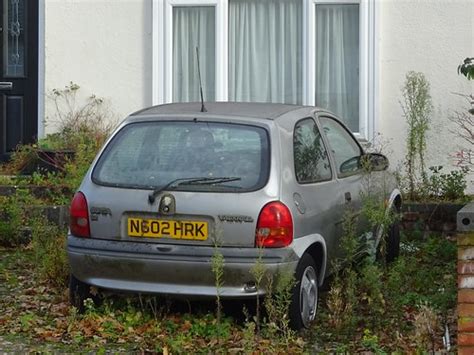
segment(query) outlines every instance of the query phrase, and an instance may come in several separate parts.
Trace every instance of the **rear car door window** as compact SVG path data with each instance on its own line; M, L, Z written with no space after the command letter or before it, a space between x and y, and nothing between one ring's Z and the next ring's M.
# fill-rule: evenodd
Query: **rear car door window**
M324 145L321 134L315 122L311 117L298 122L295 126L293 144L294 142L294 158L296 179L300 183L313 183L323 181L330 180L332 176L331 169L328 157L327 151Z
M333 119L328 117L321 117L320 121L329 144L330 149L335 161L337 176L340 177L345 177L357 173L361 171L360 160L360 156L362 155L362 151L359 145L355 139L340 123Z

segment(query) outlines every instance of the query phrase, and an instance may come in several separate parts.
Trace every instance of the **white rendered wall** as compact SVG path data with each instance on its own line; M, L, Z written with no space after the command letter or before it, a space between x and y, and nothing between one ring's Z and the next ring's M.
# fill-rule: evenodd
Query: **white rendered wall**
M80 92L84 95L94 94L105 99L119 120L135 110L151 105L152 51L152 23L151 0L45 0L45 89L48 93L54 88L62 88L72 81L81 87ZM51 100L45 98L46 133L53 131L55 124L53 119L54 107Z
M400 105L402 99L401 92L406 73L411 70L423 72L431 84L431 92L434 108L428 142L428 166L435 165L452 166L452 160L449 155L467 143L461 141L448 129L456 129L447 118L455 111L469 107L464 99L454 94L459 93L469 94L474 93L474 81L469 81L463 76L457 74L457 68L464 58L474 56L474 1L470 0L380 0L379 5L380 12L378 37L379 49L379 92L378 129L384 137L391 140L391 161L399 163L405 154L406 125ZM471 182L471 192L473 187Z
M428 148L428 165L452 166L452 159L448 156L461 147L463 143L447 130L453 127L447 119L453 112L467 106L465 100L453 93L474 93L474 83L457 74L457 67L464 58L474 55L474 0L378 0L378 10L376 38L378 45L378 83L376 128L390 144L392 166L399 164L405 153L406 126L400 105L402 88L406 73L411 70L424 72L430 82L434 108ZM152 104L152 0L45 0L45 91L63 87L72 80L81 86L81 92L88 95L93 93L108 100L113 110L120 119L133 111ZM50 100L45 99L46 122L46 134L54 129L54 123L51 117L55 109Z

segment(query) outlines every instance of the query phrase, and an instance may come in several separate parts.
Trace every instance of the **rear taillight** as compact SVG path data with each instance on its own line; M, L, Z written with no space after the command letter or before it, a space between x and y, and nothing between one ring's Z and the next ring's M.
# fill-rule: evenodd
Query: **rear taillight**
M90 237L89 218L88 207L86 198L82 192L77 192L74 196L71 204L70 211L70 226L71 234L78 237Z
M260 247L272 248L285 247L291 244L293 240L293 222L291 214L287 206L280 202L277 201L269 203L261 210L257 224L256 233L256 245Z

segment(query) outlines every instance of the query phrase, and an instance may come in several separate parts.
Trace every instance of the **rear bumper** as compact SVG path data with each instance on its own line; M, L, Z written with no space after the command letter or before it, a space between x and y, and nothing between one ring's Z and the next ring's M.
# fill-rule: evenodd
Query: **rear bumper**
M211 259L216 250L212 247L147 243L123 242L95 239L85 239L68 236L67 250L72 272L76 278L88 284L102 288L123 291L164 294L191 297L211 297L216 296L215 278L211 268ZM219 252L224 256L224 266L223 285L220 290L221 296L227 298L246 298L265 293L268 277L264 276L262 284L258 290L249 286L255 281L251 271L259 256L259 250L255 248L220 248ZM263 249L262 259L267 275L275 277L279 271L294 272L299 259L290 247L289 248Z

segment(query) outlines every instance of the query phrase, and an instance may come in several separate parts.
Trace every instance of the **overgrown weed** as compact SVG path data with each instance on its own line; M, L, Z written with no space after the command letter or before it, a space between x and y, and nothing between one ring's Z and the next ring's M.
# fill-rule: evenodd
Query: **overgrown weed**
M264 306L267 317L264 322L266 335L268 338L279 339L288 346L296 337L296 333L290 328L289 311L292 299L292 295L295 285L295 281L293 271L290 269L280 269L274 280L270 275L267 276L268 280L267 285L267 291L264 302Z
M369 262L363 263L353 272L344 271L334 275L335 281L322 303L313 336L319 344L324 344L324 351L334 351L338 348L344 348L346 352L371 351L377 353L391 351L413 351L415 343L417 351L424 352L433 350L438 351L443 349L443 327L447 324L453 333L456 321L454 313L457 292L456 281L456 243L439 235L432 235L426 241L404 234L402 238L401 256L392 263L386 265ZM347 300L353 297L353 303Z
M407 185L407 191L410 201L425 196L426 190L427 178L425 156L427 145L427 141L426 137L433 108L430 92L430 85L423 73L410 71L412 72L407 73L405 83L402 92L403 98L402 109L407 123L406 154L405 162Z
M16 202L15 196L0 196L0 246L13 247L20 245L22 242L22 233L21 228L23 224L24 217L22 208Z
M66 287L69 274L69 265L66 253L66 228L61 228L55 224L49 223L43 216L38 216L29 220L29 224L31 227L32 242L31 243L35 256L35 262L36 266L35 271L40 280L46 281L58 290L64 289Z
M216 311L217 337L217 341L218 347L221 343L221 336L220 332L222 316L222 311L221 292L223 285L223 281L225 261L224 257L221 251L220 252L222 231L216 229L214 235L214 251L211 260L211 269L214 275L215 280L216 294Z
M438 350L442 347L442 328L438 325L449 320L449 314L455 306L456 290L456 244L440 236L433 236L425 240L403 236L401 256L392 263L386 263L385 258L375 258L375 251L383 257L386 237L390 225L397 222L398 217L397 208L388 209L385 188L388 184L384 178L375 181L368 165L364 179L365 190L362 196L363 204L362 213L358 218L365 218L369 224L365 227L373 232L364 234L367 238L360 238L356 229L357 221L354 211L349 204L346 210L343 221L343 235L340 241L342 257L333 263L333 281L322 308L318 315L318 322L314 328L318 343L326 343L325 352L343 348L345 352L371 351L377 353L383 353L388 350L408 351L416 343L419 351ZM382 237L377 247L376 241L378 236ZM394 329L394 332L386 333L386 329Z
M257 342L258 343L261 333L261 310L259 290L260 290L264 277L266 273L266 268L263 259L264 247L260 245L257 245L258 251L258 256L254 264L251 269L251 273L254 279L256 292L256 313L255 318Z
M398 174L399 185L407 200L414 201L436 201L465 202L470 199L464 194L467 186L466 177L472 165L472 150L470 146L474 141L472 128L473 126L472 111L466 111L456 112L448 118L456 125L457 130L454 134L469 144L466 148L455 153L456 168L448 173L440 173L444 166L432 166L427 170L425 158L425 154L428 148L427 133L429 129L433 107L430 91L430 85L423 73L411 71L407 73L405 83L402 90L403 100L401 104L407 124L406 153L404 162L405 174ZM471 104L472 97L463 94Z
M26 167L38 161L52 168L36 170L30 177L19 181L15 180L11 183L31 184L48 187L62 187L69 190L70 194L79 186L92 161L116 125L117 121L103 99L93 95L89 96L85 101L78 101L80 86L72 82L62 89L53 89L48 96L56 108L50 120L56 124L58 131L47 135L36 144L18 146L12 157L10 162L2 167L3 173L14 175L19 174ZM68 202L62 198L64 191L60 193L52 197L62 203ZM49 154L50 150L57 154Z

